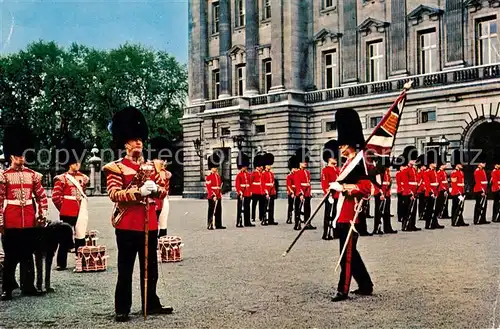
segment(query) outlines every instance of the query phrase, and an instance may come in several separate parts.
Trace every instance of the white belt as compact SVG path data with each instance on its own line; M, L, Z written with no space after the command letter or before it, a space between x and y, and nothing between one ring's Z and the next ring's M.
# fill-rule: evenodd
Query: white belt
M409 182L409 185L417 185L417 182Z
M383 185L390 185L390 182L383 182Z
M240 184L241 187L248 187L251 185L247 184Z
M308 183L301 183L301 186L310 186L310 184Z
M291 185L292 188L295 188L295 185Z
M261 183L259 182L254 182L251 184L256 185L261 185Z
M437 186L440 184L438 183L432 183L429 185L433 186Z
M66 195L64 196L63 197L63 198L69 200L73 200L77 201L77 200L76 196L72 196Z
M32 204L32 200L23 200L25 201L17 200L6 200L6 202L7 204L21 206L30 205Z
M216 190L220 189L220 187L211 187L211 189Z
M271 183L267 183L264 185L268 186L272 186L275 184Z
M449 183L447 182L449 181L443 181L440 183L445 184Z
M461 183L457 184L457 186L465 186L465 184L464 183Z
M481 184L488 184L488 181L481 181Z

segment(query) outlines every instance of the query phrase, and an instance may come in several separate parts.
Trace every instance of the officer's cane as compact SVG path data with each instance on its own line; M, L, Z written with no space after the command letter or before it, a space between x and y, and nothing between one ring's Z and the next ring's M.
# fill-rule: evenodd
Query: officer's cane
M338 268L339 267L344 254L347 246L349 244L349 240L351 237L353 231L357 232L355 228L355 223L359 215L363 209L363 203L365 199L362 198L360 202L357 204L355 209L356 211L354 218L350 222L351 225L345 242L339 259L335 268L335 272L337 272Z

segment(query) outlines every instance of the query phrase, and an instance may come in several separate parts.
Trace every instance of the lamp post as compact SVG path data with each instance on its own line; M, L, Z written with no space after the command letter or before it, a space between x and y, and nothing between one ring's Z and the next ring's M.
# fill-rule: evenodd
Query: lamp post
M197 139L193 141L193 143L195 150L196 153L199 158L200 176L200 181L204 181L205 180L204 176L203 165L203 155L202 142L198 137Z
M240 135L236 135L238 136L233 136L233 143L236 144L237 147L240 152L242 148L244 140L244 136Z
M100 165L102 161L97 155L99 153L99 149L98 149L96 144L94 144L92 149L91 150L92 157L88 160L90 165L90 188L92 192L98 195L99 195L101 191L101 184Z
M441 147L441 152L444 156L445 161L447 159L447 155L448 147L450 143L448 139L444 136L446 135L442 135L439 140L439 143Z

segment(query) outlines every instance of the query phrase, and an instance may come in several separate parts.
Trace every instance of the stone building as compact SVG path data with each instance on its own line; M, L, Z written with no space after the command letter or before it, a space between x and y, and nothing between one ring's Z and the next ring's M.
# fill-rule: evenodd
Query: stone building
M189 103L182 120L185 146L184 197L195 197L203 194L203 176L206 171L206 155L219 148L228 157L221 167L225 191L230 191L234 184L238 146L252 156L258 149L275 153L274 171L282 187L287 173L286 161L298 146L303 145L311 149L312 161L310 168L315 189L319 191L319 177L322 164L320 157L322 145L336 136L334 112L346 108L354 108L359 112L367 137L400 92L404 83L411 79L415 86L409 93L394 151L398 155L406 145L413 144L422 152L428 147L439 144L447 153L456 148L485 148L492 162L495 151L500 151L500 40L499 33L500 0L272 0L189 0Z

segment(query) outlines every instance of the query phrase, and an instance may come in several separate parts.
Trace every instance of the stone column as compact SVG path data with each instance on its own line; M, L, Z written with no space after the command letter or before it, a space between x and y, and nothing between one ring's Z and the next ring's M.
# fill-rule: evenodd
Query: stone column
M283 45L283 21L284 17L283 13L284 9L283 4L283 0L271 0L271 48L272 70L272 86L270 89L270 93L275 92L279 92L285 90L284 79L284 68Z
M358 41L357 34L357 0L345 0L344 3L343 17L344 25L344 34L342 38L343 54L342 58L343 62L343 83L358 82L358 62L357 45Z
M196 105L203 104L206 99L205 90L206 92L206 83L205 60L208 55L208 41L207 18L207 1L203 0L192 0L188 2L188 15L189 23L188 27L189 47L189 55L190 59L188 68L189 72L189 93L190 105Z
M395 75L407 73L407 59L406 16L406 0L392 0L391 5L391 17L390 36L392 50L390 55L391 63L390 74Z
M462 65L464 62L464 36L463 13L462 0L447 0L444 15L446 27L446 51L447 57L445 66L449 66Z
M288 2L288 11L286 17L286 37L290 39L290 49L287 49L286 55L289 57L286 61L286 68L285 85L287 89L298 91L303 91L303 83L306 77L307 63L307 58L305 46L305 39L307 36L307 27L305 23L307 22L307 14L305 11L306 7L303 0L296 0Z
M219 59L220 89L221 90L219 98L226 98L231 96L231 87L232 83L231 63L228 52L231 47L231 23L230 0L220 0L219 3L219 47L220 55Z
M254 0L245 0L245 33L246 63L246 86L245 95L257 95L259 92L259 65L256 47L259 45L259 26L258 21L259 17L258 8L258 1Z

